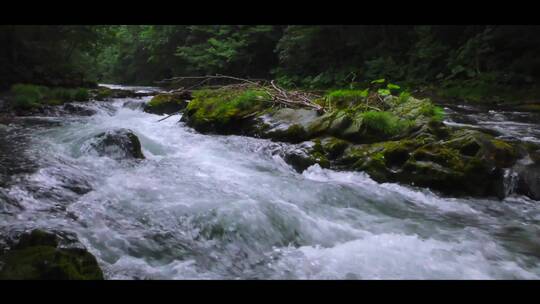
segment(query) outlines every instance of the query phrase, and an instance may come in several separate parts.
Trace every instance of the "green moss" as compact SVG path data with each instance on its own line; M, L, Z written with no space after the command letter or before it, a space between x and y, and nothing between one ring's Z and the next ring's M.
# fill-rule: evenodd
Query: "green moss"
M94 256L83 249L71 248L57 248L58 244L58 238L53 234L39 230L35 230L28 234L23 234L17 244L10 250L0 256L0 261L3 265L0 270L0 279L21 280L102 280L103 274Z
M338 157L343 154L345 150L350 144L348 141L343 140L333 137L328 137L330 138L326 138L322 141L319 141L321 150L328 155L328 158L333 159L337 158Z
M213 131L218 130L225 131L232 127L239 127L233 125L241 121L251 115L263 110L269 106L270 97L265 91L256 89L240 90L216 89L218 90L198 90L193 93L193 99L187 107L186 115L188 118L188 124L196 129L203 131Z
M326 95L326 99L330 107L335 108L341 108L350 106L355 105L366 99L368 95L368 89L364 90L336 90L332 91Z
M103 279L103 275L97 264L95 258L88 253L74 250L57 249L51 246L32 246L27 248L10 251L1 258L2 262L6 263L0 272L0 279L23 280L33 279L60 280L99 280Z
M407 120L403 120L396 116L390 112L380 111L368 111L363 113L362 114L362 123L367 126L369 130L372 130L388 136L393 136L401 133L407 130L411 126L411 122Z

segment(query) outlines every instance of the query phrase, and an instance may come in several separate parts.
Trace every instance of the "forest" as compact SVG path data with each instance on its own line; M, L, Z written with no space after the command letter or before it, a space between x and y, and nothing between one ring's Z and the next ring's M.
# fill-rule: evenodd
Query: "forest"
M0 280L226 280L499 279L538 280L540 274L540 26L518 25L1 25L0 34Z
M535 26L484 25L466 26L437 26L375 25L351 26L207 25L178 26L170 25L115 25L111 26L3 26L0 30L0 42L3 46L0 57L0 83L5 90L15 83L36 83L73 86L98 82L151 85L157 81L175 76L224 74L247 78L276 79L281 85L314 88L340 87L382 78L414 88L429 87L449 96L479 100L501 94L506 98L510 87L514 94L531 93L540 75L540 59L536 55L540 45L539 27Z

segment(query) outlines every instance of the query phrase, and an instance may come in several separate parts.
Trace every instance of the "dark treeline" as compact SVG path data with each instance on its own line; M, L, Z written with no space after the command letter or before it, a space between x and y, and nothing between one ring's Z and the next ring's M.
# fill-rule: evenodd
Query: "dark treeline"
M455 81L507 85L527 85L540 79L540 26L482 25L455 26L371 25L344 26L223 25L132 25L128 26L116 25L111 26L0 26L0 81L3 87L20 82L39 83L53 85L77 85L86 81L112 82L130 84L151 84L155 81L174 76L187 75L224 74L256 78L276 78L283 85L296 85L306 87L348 86L351 82L384 78L415 85L428 84L447 84Z

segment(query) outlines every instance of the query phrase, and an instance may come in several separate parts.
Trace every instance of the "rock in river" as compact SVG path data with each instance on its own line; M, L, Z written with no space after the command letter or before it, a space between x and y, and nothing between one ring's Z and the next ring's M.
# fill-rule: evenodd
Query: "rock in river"
M99 266L95 257L84 248L72 247L60 247L61 238L57 235L52 233L36 229L29 233L25 233L20 236L18 242L0 256L0 279L17 280L103 280L103 273Z
M114 159L120 160L125 159L143 159L144 157L139 139L131 130L122 128L101 133L92 138L82 149L88 152L95 153L100 156L108 156Z

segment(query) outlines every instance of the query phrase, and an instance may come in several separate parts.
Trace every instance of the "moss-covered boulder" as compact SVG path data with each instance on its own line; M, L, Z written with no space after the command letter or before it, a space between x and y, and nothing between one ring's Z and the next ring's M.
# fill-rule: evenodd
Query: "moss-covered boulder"
M340 97L338 105L347 104L351 107L342 107L327 113L313 120L307 128L309 137L332 136L357 143L369 143L402 138L426 124L433 121L440 122L443 114L442 109L433 105L428 99L417 99L410 97L405 101L399 97L389 96L380 99L376 105L370 105L367 99L362 101L361 97L353 94L351 98L346 94ZM345 103L348 97L353 99Z
M186 108L187 104L187 100L191 100L191 95L188 91L187 93L162 93L154 96L144 107L145 112L159 115L176 113Z
M59 248L59 237L54 234L39 230L34 230L30 233L23 234L17 244L5 252L0 257L0 279L7 280L103 280L103 274L99 266L95 257L86 250L81 248Z
M252 134L255 122L254 117L261 114L271 106L270 97L265 91L258 89L252 89L242 90L221 88L223 89L210 90L204 89L193 92L193 97L183 114L182 119L189 126L200 132L207 133L232 134Z
M417 186L428 187L446 194L456 195L489 196L504 197L504 169L512 167L518 158L516 150L512 145L477 131L467 130L462 130L449 135L447 139L441 139L435 135L431 136L427 134L413 138L369 144L351 146L344 151L343 156L337 159L336 165L366 172L374 179L380 182L401 182Z

